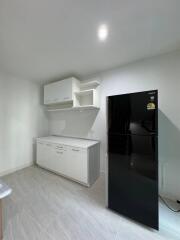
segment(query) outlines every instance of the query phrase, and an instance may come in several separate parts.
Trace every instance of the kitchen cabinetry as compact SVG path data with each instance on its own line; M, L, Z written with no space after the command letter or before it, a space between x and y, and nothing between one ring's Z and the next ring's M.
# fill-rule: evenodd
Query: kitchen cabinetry
M51 143L43 142L38 142L37 145L37 157L40 165L41 164L43 166L47 166L50 170L53 165L53 163L51 161L51 157L50 157L53 152L53 145Z
M66 79L56 82L48 84L44 86L44 103L47 107L48 112L49 111L76 110L91 109L99 109L99 88L98 90L99 82L97 81L93 81L82 83L80 83L80 81L73 77Z
M77 107L90 106L98 107L99 106L97 90L95 89L87 89L89 90L84 90L77 92L75 92Z
M72 178L78 180L79 182L83 182L87 184L88 184L88 153L87 149L79 148L75 147L71 146L73 147L68 147L67 156L68 167L67 171L67 175Z
M65 160L65 155L66 153L64 149L59 149L55 147L56 148L52 150L54 151L50 153L51 158L52 162L51 170L55 170L62 174L66 174L67 170L67 162Z
M46 105L63 103L72 102L72 104L75 99L74 98L74 92L79 90L80 81L73 77L72 78L64 79L64 80L53 83L48 84L44 86L44 104Z
M95 182L99 175L100 169L100 144L98 141L82 139L64 137L60 137L50 136L52 137L38 138L37 141L37 164L42 167L62 175L85 185L89 186Z

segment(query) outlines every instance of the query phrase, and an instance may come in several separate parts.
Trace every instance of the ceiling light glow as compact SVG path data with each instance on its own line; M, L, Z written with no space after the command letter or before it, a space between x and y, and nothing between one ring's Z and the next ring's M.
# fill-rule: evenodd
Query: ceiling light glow
M98 29L98 37L100 41L105 41L107 39L108 33L108 29L107 25L103 24L104 25L100 25Z

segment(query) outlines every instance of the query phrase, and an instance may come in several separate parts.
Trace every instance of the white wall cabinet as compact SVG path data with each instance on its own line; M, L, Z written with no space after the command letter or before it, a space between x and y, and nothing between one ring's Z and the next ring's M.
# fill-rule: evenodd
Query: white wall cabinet
M48 84L44 86L44 103L47 107L47 110L50 111L72 110L93 109L99 109L99 92L98 87L99 83L96 81L94 81L86 83L80 83L80 81L73 77L66 79L56 82Z
M59 137L47 137L45 138L41 138L37 139L37 164L42 167L62 175L85 185L89 186L93 184L99 176L100 170L100 145L98 141L71 138ZM66 143L62 144L63 140Z
M79 80L78 80L74 78L69 78L67 79L53 83L48 84L44 86L44 104L46 105L62 103L69 102L73 102L74 100L74 92L79 90L79 86L80 84Z

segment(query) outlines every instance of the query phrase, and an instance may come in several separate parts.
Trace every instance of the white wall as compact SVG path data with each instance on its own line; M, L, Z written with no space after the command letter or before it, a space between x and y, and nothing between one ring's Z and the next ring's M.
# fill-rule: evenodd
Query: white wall
M35 154L34 137L40 136L47 135L48 131L48 124L47 119L40 104L41 92L40 85L33 83L29 81L16 79L10 76L6 75L0 74L0 175L3 175L13 171L32 164L34 159Z
M159 146L160 178L160 186L162 194L166 195L171 198L180 199L180 105L180 52L167 54L130 64L115 70L102 73L96 76L101 79L100 93L101 97L100 102L101 108L98 114L91 111L59 113L49 113L49 134L59 134L93 138L101 140L101 170L105 170L106 148L106 96L110 95L157 89L159 90Z

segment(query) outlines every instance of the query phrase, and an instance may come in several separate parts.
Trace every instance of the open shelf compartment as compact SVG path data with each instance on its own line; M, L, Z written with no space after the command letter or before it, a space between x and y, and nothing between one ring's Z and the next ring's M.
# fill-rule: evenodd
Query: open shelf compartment
M80 92L75 92L76 100L76 102L77 106L75 107L88 106L94 106L94 89L88 89L90 90L78 91Z

